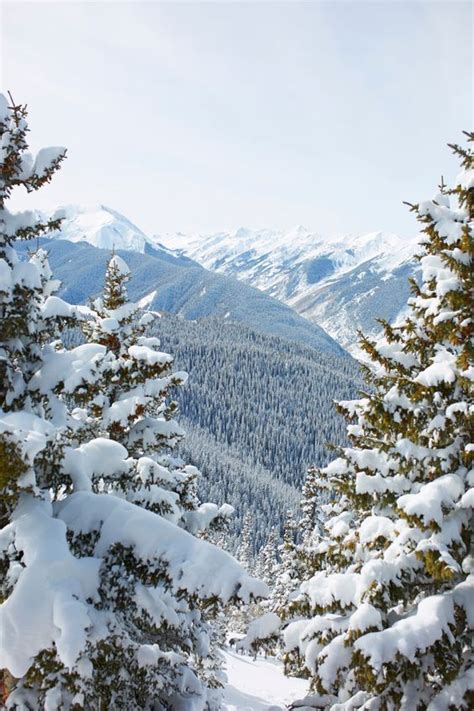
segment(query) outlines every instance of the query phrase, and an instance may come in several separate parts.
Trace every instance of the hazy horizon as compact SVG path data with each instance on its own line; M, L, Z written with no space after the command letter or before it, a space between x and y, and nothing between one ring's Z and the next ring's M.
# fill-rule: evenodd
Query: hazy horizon
M361 234L380 230L409 236L418 230L415 218L401 202L430 198L442 173L449 184L458 171L446 142L459 142L472 121L472 5L468 2L305 2L214 3L106 2L5 2L1 4L0 78L2 90L10 90L16 101L29 104L32 148L46 145L66 145L69 157L51 185L33 196L15 195L12 206L45 208L67 203L103 203L122 213L148 234L171 232L208 233L244 227L284 229L300 224L319 234Z

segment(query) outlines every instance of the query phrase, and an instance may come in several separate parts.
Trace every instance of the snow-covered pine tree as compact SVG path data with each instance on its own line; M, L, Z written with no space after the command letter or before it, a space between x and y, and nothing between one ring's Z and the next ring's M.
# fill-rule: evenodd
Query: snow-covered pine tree
M106 347L106 355L100 366L100 373L88 395L89 400L82 411L83 433L118 441L139 463L133 474L124 469L117 478L115 471L106 481L102 476L93 484L96 491L105 486L133 503L156 513L206 540L218 536L232 510L230 506L199 502L197 492L198 470L173 456L172 450L185 433L174 419L177 409L176 403L170 398L170 389L186 382L187 373L172 371L173 357L159 350L160 340L146 335L149 327L159 330L155 325L160 314L144 310L129 300L126 285L130 278L130 270L123 258L113 253L107 265L103 295L92 301L87 320L82 323L82 330L89 341ZM200 677L210 689L212 707L217 707L222 680L222 655L218 649L224 642L221 624L208 618L209 650L201 657L195 652ZM150 637L156 639L157 632L152 629Z
M301 525L299 521L296 525L291 509L287 513L283 533L283 540L279 547L279 561L276 567L273 586L271 591L270 608L273 612L279 613L283 611L288 601L290 595L297 587L299 580L298 572L299 562L297 555L297 548L295 539L296 535L296 529L301 530Z
M278 539L274 528L266 544L258 554L256 570L261 578L266 581L270 589L270 597L251 608L252 616L248 615L247 624L244 629L246 633L239 644L240 648L255 654L259 651L273 654L281 652L281 628L285 621L285 612L291 594L295 589L298 583L298 560L296 550L295 537L296 527L292 512L288 509L286 517L283 534L283 542L277 547Z
M104 437L121 443L134 458L140 459L140 466L133 477L125 470L118 479L116 473L105 483L103 478L94 483L96 487L107 485L122 491L128 500L155 512L194 533L212 526L216 529L232 511L231 506L199 503L197 493L198 469L172 456L172 450L185 434L174 418L177 410L176 402L170 398L170 390L186 382L187 373L172 371L173 357L160 351L160 340L155 336L147 336L147 330L160 318L157 313L143 310L129 299L126 286L130 276L130 269L122 258L114 253L108 263L103 295L92 301L88 319L83 322L82 329L89 342L98 343L106 348L106 355L101 363L99 376L87 393L87 402L83 408L84 432L87 436Z
M0 94L0 519L1 619L0 668L4 669L4 696L23 683L15 680L29 671L34 674L48 664L48 658L54 654L54 641L43 634L47 621L35 625L35 617L52 617L55 600L54 583L48 575L52 566L64 565L64 573L71 576L70 589L62 588L62 601L56 598L56 613L61 616L61 601L73 614L80 606L78 590L74 589L75 579L85 571L83 563L74 559L67 543L65 526L53 517L51 495L58 492L64 436L64 411L54 392L39 393L33 386L34 379L44 364L52 339L57 339L62 327L70 324L75 310L53 294L57 285L52 279L44 251L38 250L26 260L20 261L16 248L17 241L35 239L59 228L60 220L42 220L32 211L12 214L6 206L13 190L21 186L30 194L49 182L65 156L64 148L41 149L35 158L27 150L27 109ZM21 627L21 619L27 628L25 640L15 649L15 627ZM34 693L27 692L22 701L29 700L31 708L37 707ZM29 664L21 663L21 652L28 646ZM62 574L56 573L55 587L60 591ZM61 630L67 632L67 623Z
M315 523L317 516L318 507L322 502L320 496L321 492L317 483L319 478L318 471L315 467L309 467L306 473L305 481L302 490L302 496L300 505L301 513L301 517L299 521L299 529L303 540L312 535L315 527Z
M294 595L299 582L299 570L301 565L295 540L297 528L301 527L295 523L292 511L287 510L283 533L283 541L278 547L278 556L262 555L263 560L267 559L273 561L271 565L262 565L261 577L266 580L270 590L270 597L253 608L254 618L250 623L246 634L240 644L242 648L255 653L259 651L280 655L283 651L281 630L288 622L287 617L290 610L290 601ZM290 670L290 658L287 654L285 658L287 672ZM265 569L269 571L265 579L264 573ZM292 675L300 669L292 669ZM274 550L273 541L270 550Z
M106 349L107 358L101 365L100 376L95 383L94 392L88 392L85 401L85 424L96 436L100 434L123 444L131 455L140 456L146 451L162 450L171 447L183 436L183 431L172 419L177 404L166 401L170 387L182 383L188 377L183 373L172 373L172 356L159 351L159 339L146 337L147 326L158 318L158 314L142 311L138 305L129 301L126 285L130 277L130 271L126 263L120 256L113 254L107 265L103 295L91 301L88 319L81 324L85 337L89 343L98 343ZM123 478L128 486L128 477Z
M253 527L251 514L247 511L244 516L239 545L236 552L236 557L240 564L251 574L256 574L256 563L253 551L253 546L252 533ZM235 641L241 637L246 631L250 620L257 615L258 606L254 604L249 606L233 606L227 610L228 627L228 631L230 639Z
M82 709L110 708L205 709L210 699L205 681L199 678L197 658L206 659L209 647L208 614L235 598L247 602L266 587L249 577L233 558L163 517L118 495L114 482L140 475L146 457L131 455L119 441L94 434L96 412L88 422L88 407L109 361L119 364L116 355L101 343L86 343L68 351L55 339L59 329L76 315L76 310L52 294L57 284L52 281L45 255L40 251L22 263L15 249L15 241L36 236L60 227L57 222L40 222L34 212L11 214L4 205L14 187L22 185L31 192L49 180L65 154L63 149L43 149L34 160L26 150L26 108L10 105L0 98L0 236L1 362L3 387L0 402L0 482L2 497L0 544L2 583L0 666L14 678L7 701L8 709ZM144 344L146 364L154 360ZM145 440L143 432L131 444ZM71 403L82 405L71 411Z
M252 519L250 513L247 512L244 517L239 546L237 552L237 558L242 565L250 572L253 571L255 564L252 541Z
M313 698L305 700L305 706L341 709L404 709L408 711L472 708L474 701L474 665L471 632L474 619L474 590L472 574L472 508L473 504L472 383L474 374L473 341L474 157L471 147L474 135L470 133L468 148L452 147L461 158L463 170L452 191L443 186L433 200L412 206L423 226L420 286L413 281L408 317L399 326L384 325L384 336L375 343L363 338L362 345L372 361L368 376L372 390L358 401L340 403L347 420L351 446L343 449L340 456L320 472L320 484L334 496L330 515L325 525L327 537L315 550L313 576L303 584L295 606L302 619L291 623L285 633L287 649L299 652L312 679Z
M258 552L255 569L255 572L258 578L263 580L271 589L274 583L276 567L277 567L278 541L278 536L275 527L273 527L270 532L266 542L262 549Z

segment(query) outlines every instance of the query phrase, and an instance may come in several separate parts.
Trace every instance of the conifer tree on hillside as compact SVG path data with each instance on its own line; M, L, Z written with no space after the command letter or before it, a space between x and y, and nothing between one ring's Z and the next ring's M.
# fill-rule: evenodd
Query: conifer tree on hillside
M252 522L251 514L247 512L244 516L239 546L236 552L236 557L240 564L252 575L256 575L256 561L253 553ZM228 630L232 640L235 632L238 636L244 634L247 629L250 620L258 614L259 606L256 602L251 605L243 606L233 606L227 610Z
M2 573L0 666L11 679L7 709L129 709L133 708L212 709L220 704L199 668L208 657L212 614L236 598L246 603L266 587L248 576L232 557L187 532L215 515L217 507L180 512L189 498L173 492L174 474L156 461L154 445L177 429L161 399L155 412L146 411L156 393L146 390L149 380L160 391L159 379L148 378L154 367L165 368L172 358L157 351L156 344L138 340L127 345L128 361L114 343L89 342L67 351L58 340L59 330L80 315L78 310L52 294L58 284L52 280L45 254L41 250L20 262L14 243L59 228L58 222L41 222L33 212L12 215L4 204L17 185L33 191L49 180L65 155L63 149L44 149L34 160L26 150L26 108L10 105L0 95L0 307L0 363L3 389L0 394L0 479L1 497L0 564ZM127 310L123 304L101 321L102 333L112 337L121 323L127 329ZM160 516L152 504L161 497L176 503L176 512ZM138 503L125 482L143 481ZM105 420L108 408L122 415ZM96 384L104 385L101 401Z
M287 513L283 533L283 540L279 547L279 561L276 567L274 581L271 592L270 609L278 614L288 601L290 595L296 588L298 584L299 578L298 570L299 564L295 539L296 531L302 529L300 521L296 522L290 509Z
M97 437L106 437L121 444L140 461L135 472L123 471L117 479L113 475L105 482L102 476L95 483L96 488L107 486L130 501L158 514L191 532L216 543L221 529L225 528L227 518L232 512L232 507L225 504L219 507L211 503L200 504L197 494L198 469L173 456L172 449L185 434L174 419L177 410L176 403L169 397L170 389L186 382L187 374L172 371L173 357L159 350L160 339L146 335L148 328L154 326L154 333L160 330L154 325L159 318L157 313L143 310L136 304L129 301L126 285L130 277L130 270L122 258L114 253L108 262L103 295L93 301L87 319L82 324L82 330L89 341L98 343L106 348L106 356L102 362L93 389L89 389L87 406L83 409L84 431ZM217 646L225 644L219 614L216 620L209 618L206 631L210 639L206 655L195 654L198 673L208 686L209 708L218 707L223 680L222 668L223 658ZM151 627L143 633L153 641L160 632Z
M253 571L255 563L254 558L252 540L252 521L250 513L246 513L244 517L240 543L237 553L237 558L242 565L250 572Z
M126 285L130 277L130 271L123 258L113 254L107 265L103 295L92 301L88 319L81 324L88 342L101 344L106 349L108 361L101 366L100 381L96 383L96 391L88 394L88 422L96 430L123 444L130 453L139 455L152 446L156 450L171 446L183 436L182 429L171 420L177 405L173 402L166 402L170 387L184 382L187 376L183 373L172 373L172 356L158 351L159 343L157 338L146 338L147 327L159 317L157 313L143 312L136 303L129 302ZM155 416L153 422L143 418ZM137 422L143 423L138 429Z
M62 327L74 318L74 309L53 295L57 284L52 280L45 253L40 249L21 262L14 245L19 241L35 239L59 227L59 220L40 221L34 212L11 213L6 207L12 191L19 186L33 193L49 181L66 155L63 148L42 149L35 158L27 151L27 109L0 94L0 527L1 610L7 612L0 620L1 638L0 655L12 653L12 665L3 664L4 695L13 687L14 677L22 675L28 668L16 660L20 651L8 648L15 643L11 634L20 614L28 620L33 602L28 596L28 589L43 599L34 614L52 614L52 585L40 568L47 568L47 543L50 536L54 536L56 548L51 557L64 564L72 578L81 574L82 565L71 556L63 525L54 520L48 490L57 494L62 450L64 442L63 413L60 401L52 390L41 394L34 385L35 377L44 365L52 339L58 339ZM41 650L43 659L37 662L37 669L52 652L53 641L42 639L39 644L31 632L29 655ZM71 589L71 595L64 591L63 602L74 610L73 594L79 592Z
M300 505L301 513L301 518L299 522L299 526L302 537L304 539L313 534L317 517L318 506L322 503L319 497L321 492L318 486L318 470L314 467L310 467L307 471L304 484L302 490L302 496Z
M295 653L311 678L312 697L298 705L329 709L404 709L408 711L472 708L474 703L474 661L471 648L474 607L472 532L473 481L472 406L474 367L473 324L474 177L473 134L468 134L468 148L452 146L462 163L462 171L451 191L443 185L434 199L411 207L423 225L420 260L421 284L413 282L408 317L398 326L384 325L384 336L375 343L363 337L361 344L372 360L367 375L372 390L360 400L340 403L340 409L347 418L350 442L337 459L319 472L319 487L333 496L325 526L325 538L316 543L292 613L298 617L284 632L287 651L294 662Z
M125 494L127 499L159 514L194 533L201 532L211 525L213 529L224 524L224 519L233 512L227 504L220 507L210 503L200 504L197 495L198 471L194 466L186 465L172 455L172 450L185 434L174 418L177 408L175 401L170 398L170 390L186 382L187 373L172 371L173 359L171 355L161 352L159 338L147 336L147 329L154 326L159 317L157 313L143 310L136 304L129 301L126 285L130 277L130 269L120 256L114 254L108 262L103 295L92 302L88 319L82 323L82 329L88 341L98 343L106 348L106 356L101 363L99 374L92 388L88 392L88 401L83 411L85 433L89 436L92 430L95 437L106 437L123 445L131 455L140 459L140 468L132 478L126 470L119 478L113 478L107 483ZM102 486L104 482L102 478L95 486Z
M271 530L266 542L262 549L258 552L255 572L258 577L266 582L269 587L273 587L277 565L278 543L278 538L275 526Z

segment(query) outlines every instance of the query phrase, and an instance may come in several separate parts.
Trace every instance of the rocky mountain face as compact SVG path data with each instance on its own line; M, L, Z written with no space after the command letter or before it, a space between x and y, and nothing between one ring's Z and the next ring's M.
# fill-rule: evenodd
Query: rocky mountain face
M307 319L318 324L345 348L357 353L357 330L374 335L381 329L376 318L383 318L392 322L400 316L409 294L408 277L416 275L417 264L414 258L417 247L417 238L403 239L396 235L379 232L354 236L323 237L300 226L289 231L239 229L234 232L202 235L165 234L154 238L199 262L208 269L240 279L286 303Z
M232 277L208 270L182 253L171 250L151 239L126 218L115 211L100 205L89 207L69 206L56 211L55 216L63 216L61 230L47 240L43 239L41 244L48 249L53 273L63 282L60 294L73 303L82 303L102 290L106 263L112 249L125 258L133 274L129 289L131 298L150 308L175 314L188 320L212 316L248 326L258 332L280 337L329 353L344 355L344 350L318 325L307 320L287 305L266 293Z
M375 336L380 330L379 317L393 323L403 314L409 294L409 278L417 275L417 238L402 238L394 234L375 232L363 235L322 236L299 226L289 231L240 229L206 235L188 235L179 233L148 236L123 215L103 205L83 206L72 205L57 209L55 215L64 217L61 230L55 237L81 246L90 245L100 250L122 250L133 254L140 272L140 295L150 304L190 318L213 315L244 323L272 335L285 336L309 345L337 350L336 342L354 355L359 355L358 331ZM72 273L67 285L81 287ZM86 261L93 262L94 256L89 252ZM86 253L83 248L81 261Z

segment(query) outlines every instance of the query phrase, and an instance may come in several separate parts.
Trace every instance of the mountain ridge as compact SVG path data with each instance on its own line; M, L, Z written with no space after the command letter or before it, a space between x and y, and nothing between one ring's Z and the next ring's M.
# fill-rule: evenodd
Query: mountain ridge
M207 235L187 235L181 232L148 236L130 220L116 210L98 203L90 206L70 205L59 208L48 216L63 217L62 228L51 237L56 240L67 240L77 245L88 244L97 249L123 251L156 259L169 265L203 270L193 274L193 287L187 286L182 279L179 288L172 279L172 295L158 297L161 307L176 313L182 308L186 318L214 315L235 318L236 304L238 288L235 282L223 282L216 278L237 280L285 305L320 331L321 340L329 348L326 333L344 349L359 358L358 331L373 337L380 332L379 317L393 323L403 314L410 291L408 279L417 275L416 249L417 237L402 238L395 234L377 231L364 234L322 236L300 225L288 230L238 228L231 232L218 232ZM152 303L157 296L154 283L141 268L140 275L144 288L138 297ZM284 328L308 330L306 324L280 310L281 326L276 335L283 336ZM256 318L248 314L250 326L262 329ZM278 310L274 302L266 302L270 311ZM264 314L263 301L257 309L260 318ZM250 301L261 301L254 291ZM247 322L241 310L238 321Z
M300 316L289 307L264 293L232 278L211 272L189 259L152 248L145 253L133 251L115 250L118 254L126 260L131 270L129 289L131 299L135 301L145 300L147 308L169 312L189 320L210 316L216 316L249 326L259 332L284 338L323 351L350 357L324 330ZM101 292L107 263L111 254L110 250L96 248L84 241L74 242L61 239L47 239L42 238L41 245L49 252L49 261L54 274L62 282L58 295L73 303L83 303ZM22 248L26 254L29 245L25 243Z
M207 268L245 281L287 304L303 316L319 324L348 351L357 353L357 333L360 328L373 337L381 329L375 319L380 317L392 322L399 317L409 296L408 277L416 274L417 268L415 257L417 246L417 237L402 238L395 234L378 231L365 234L323 237L300 225L288 231L238 229L234 231L192 236L167 234L153 237L166 245L194 259Z

